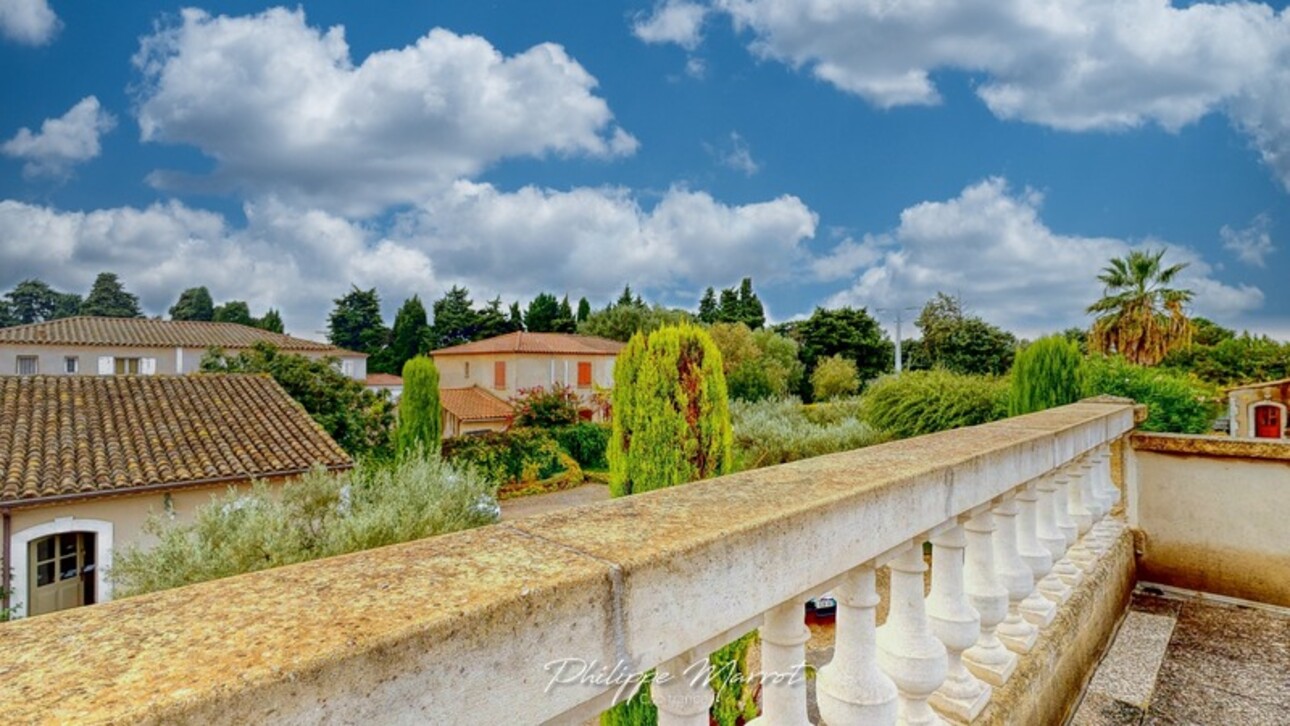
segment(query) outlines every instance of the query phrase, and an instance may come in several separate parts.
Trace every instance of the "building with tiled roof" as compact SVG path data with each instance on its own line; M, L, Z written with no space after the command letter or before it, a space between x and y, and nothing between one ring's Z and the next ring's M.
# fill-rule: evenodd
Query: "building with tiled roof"
M364 385L367 389L377 393L387 393L393 401L397 402L402 395L403 381L401 376L384 373L369 373L366 378Z
M12 571L12 598L23 612L35 614L111 599L110 583L104 577L114 547L138 541L150 511L176 518L190 518L196 508L232 487L245 487L254 479L280 482L308 471L313 465L338 470L352 466L350 458L274 380L266 376L205 374L140 376L0 376L0 512L12 562L2 563Z
M509 425L514 415L514 409L509 403L477 386L461 388L440 388L440 401L443 417L442 435L449 437L475 432L501 429Z
M504 402L518 396L525 389L567 386L575 390L583 402L585 418L596 417L595 395L612 388L614 363L623 343L603 338L570 334L516 332L432 351L431 355L439 371L441 389L468 389L474 387ZM489 427L500 429L505 424L493 423Z
M267 343L283 351L312 358L333 357L346 374L361 381L366 375L366 355L341 349L326 343L278 333L236 323L77 316L32 324L0 328L0 374L33 375L90 375L192 373L199 369L201 359L210 348L219 348L231 353L246 349L258 343Z

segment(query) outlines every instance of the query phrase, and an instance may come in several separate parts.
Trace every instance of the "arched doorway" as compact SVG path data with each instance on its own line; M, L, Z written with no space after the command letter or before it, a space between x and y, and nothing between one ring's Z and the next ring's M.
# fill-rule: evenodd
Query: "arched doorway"
M13 533L10 544L12 559L11 567L12 609L15 617L39 614L112 599L112 585L105 575L111 566L114 531L113 523L107 521L63 516Z
M1286 411L1284 405L1269 402L1256 404L1251 407L1252 432L1255 438L1272 438L1279 439L1284 437Z

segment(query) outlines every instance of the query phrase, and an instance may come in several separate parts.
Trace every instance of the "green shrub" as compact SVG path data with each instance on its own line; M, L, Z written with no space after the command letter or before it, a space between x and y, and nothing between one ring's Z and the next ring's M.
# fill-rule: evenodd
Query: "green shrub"
M896 438L916 436L959 427L979 424L1004 418L1007 412L1008 384L1006 379L952 373L944 370L906 372L881 378L870 386L861 400L861 417L872 426Z
M817 404L804 407L796 397L755 402L733 401L730 406L732 419L736 457L742 470L779 464L820 455L859 448L881 442L885 437L871 426L857 419L857 406L853 399L835 404Z
M436 366L428 356L418 356L407 360L402 369L403 389L398 405L398 418L395 436L398 457L402 457L415 450L438 453L441 445L441 412L439 396L439 376Z
M611 494L621 496L672 486L727 473L731 469L732 439L726 386L720 353L704 329L687 324L661 328L648 334L636 334L620 353L615 366L615 384L613 392L613 428L608 451Z
M531 428L516 428L510 430L449 438L443 442L443 457L449 461L473 468L490 481L503 485L518 482L530 482L548 478L565 470L561 448L546 430Z
M521 427L550 428L575 424L578 420L578 411L581 404L581 399L572 387L564 385L553 385L550 389L540 386L519 389L518 394L510 400L515 412L515 425Z
M413 454L393 464L361 460L351 472L331 473L318 468L277 488L256 481L249 490L232 489L197 510L192 522L178 522L154 513L145 524L145 532L157 540L154 546L129 545L117 552L110 575L120 595L134 595L466 529L496 521L499 511L495 498L496 486L477 474L450 465L435 457Z
M1072 403L1080 399L1083 391L1083 359L1077 344L1060 335L1054 335L1037 340L1018 353L1012 370L1009 403L1009 415L1020 415Z
M557 442L582 468L602 470L608 467L607 448L612 427L606 424L582 422L576 424L555 429L551 432Z
M840 354L821 359L810 377L814 401L826 401L834 398L853 395L860 390L860 381L856 362L843 357Z
M1201 434L1209 432L1221 409L1217 402L1220 393L1215 387L1202 381L1194 375L1158 368L1151 368L1134 365L1117 356L1113 358L1093 357L1087 361L1086 391L1087 395L1112 395L1130 398L1148 407L1148 419L1139 426L1139 430L1148 431Z

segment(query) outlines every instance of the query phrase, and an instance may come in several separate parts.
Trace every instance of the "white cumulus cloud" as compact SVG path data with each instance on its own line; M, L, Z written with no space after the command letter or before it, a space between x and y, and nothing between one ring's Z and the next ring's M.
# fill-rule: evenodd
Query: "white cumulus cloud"
M1236 229L1226 225L1220 229L1220 236L1224 249L1235 253L1240 261L1258 267L1264 267L1266 257L1275 251L1270 232L1271 220L1267 214L1260 214L1246 228Z
M560 46L545 42L513 56L505 56L484 39L435 28L410 46L373 53L358 63L352 58L341 26L324 30L308 25L303 11L274 8L254 16L212 16L200 10L183 10L179 24L161 28L144 39L134 61L142 76L138 94L138 117L143 140L194 145L217 162L212 179L193 179L171 172L153 172L152 183L167 189L195 184L238 189L253 197L267 193L303 206L323 206L348 214L370 214L392 204L414 203L461 177L472 177L500 159L519 156L574 155L609 158L634 153L638 141L614 123L608 104L594 93L597 81Z
M865 237L861 243L846 239L816 269L823 279L836 278L841 268L858 276L852 286L836 294L829 303L884 307L920 305L939 291L960 295L971 309L989 321L1029 336L1089 322L1084 309L1103 293L1096 275L1111 257L1123 256L1132 249L1168 247L1167 261L1190 263L1177 283L1194 291L1196 311L1226 321L1260 308L1264 295L1256 286L1227 284L1213 277L1213 268L1195 251L1154 239L1135 242L1114 238L1059 234L1048 227L1039 216L1043 196L1032 190L1012 192L1003 178L992 178L966 187L959 196L949 200L924 202L905 209L895 230Z
M48 43L61 27L61 22L49 5L47 0L0 0L0 34L12 41L24 44L36 46Z
M705 5L687 0L662 0L656 4L651 13L638 15L633 24L632 29L637 38L647 43L675 43L688 50L696 48L702 40L702 27L709 10Z
M102 108L96 96L88 96L75 105L61 117L45 119L38 133L24 127L12 138L0 145L0 149L5 155L26 161L23 171L25 177L65 177L74 165L97 157L101 153L100 136L115 128L116 118Z
M1074 0L1070 2L970 0L879 2L872 0L714 0L715 8L729 15L736 27L750 34L752 52L808 71L820 79L881 107L937 103L941 100L932 75L942 69L977 75L976 93L996 116L1072 131L1127 129L1153 123L1173 132L1211 112L1225 112L1252 140L1281 181L1290 189L1290 27L1290 12L1248 2L1198 2L1179 5L1163 0Z

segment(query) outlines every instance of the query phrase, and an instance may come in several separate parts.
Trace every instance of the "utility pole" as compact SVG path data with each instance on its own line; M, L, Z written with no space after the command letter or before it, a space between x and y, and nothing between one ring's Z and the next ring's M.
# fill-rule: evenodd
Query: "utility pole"
M903 333L902 329L903 315L903 311L919 309L914 306L906 306L889 309L876 308L875 312L882 313L894 310L896 331L895 342L895 373L900 374L903 369L902 342Z

